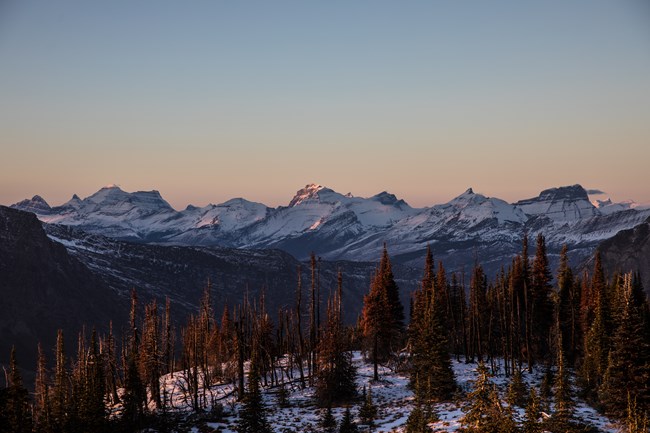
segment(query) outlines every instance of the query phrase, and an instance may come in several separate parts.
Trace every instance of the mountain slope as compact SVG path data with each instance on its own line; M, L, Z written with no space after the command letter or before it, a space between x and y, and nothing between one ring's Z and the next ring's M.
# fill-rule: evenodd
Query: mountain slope
M642 283L646 292L650 295L650 218L631 229L621 231L611 238L601 243L598 248L601 254L601 259L605 270L610 276L615 272L627 272L632 271L640 273Z
M75 258L70 256L63 246L48 239L40 223L33 214L0 206L0 364L8 365L10 347L15 344L21 365L35 368L37 342L41 342L48 353L55 341L57 329L63 329L67 342L73 342L85 324L88 328L96 326L100 329L107 329L110 320L114 320L117 327L126 317L127 310L124 303L96 276Z
M311 273L308 265L300 262L285 252L271 249L253 250L212 247L203 247L152 245L119 241L99 235L89 234L72 227L48 224L45 228L50 238L64 245L72 255L82 262L97 276L123 298L127 299L131 288L137 288L139 296L143 301L157 299L161 305L168 296L172 303L172 313L182 322L187 315L196 313L203 289L211 281L215 309L219 314L225 305L233 306L241 303L245 296L255 299L265 291L267 309L273 316L281 307L293 307L298 278L298 267L302 268L303 299L307 299L306 289L310 284ZM368 290L371 278L377 266L377 262L334 262L320 261L323 311L328 293L336 288L337 272L341 270L343 277L343 288L346 299L345 319L350 323L355 322L361 310L363 296ZM421 270L416 270L396 264L394 268L396 279L402 290L402 300L407 306L409 293L415 289L421 276Z

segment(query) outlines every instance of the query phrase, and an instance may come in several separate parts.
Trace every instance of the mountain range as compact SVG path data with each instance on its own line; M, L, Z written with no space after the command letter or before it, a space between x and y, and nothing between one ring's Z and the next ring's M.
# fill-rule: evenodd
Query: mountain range
M114 185L108 186L83 199L75 195L62 206L51 207L40 195L17 203L11 207L35 213L44 223L72 226L87 232L125 241L154 244L283 250L304 261L312 251L327 260L375 261L385 242L396 262L419 267L426 247L430 246L436 259L443 260L453 271L468 267L477 261L494 273L520 250L522 237L526 232L532 239L538 232L544 235L551 256L557 253L563 244L568 244L573 263L581 262L590 255L598 244L622 230L633 228L650 216L650 210L630 202L590 201L587 192L580 184L547 189L537 196L512 203L477 193L470 188L447 203L421 208L411 207L403 200L385 191L368 198L339 193L321 185L309 184L297 192L287 205L274 208L240 198L202 207L190 206L178 212L156 191L126 192Z

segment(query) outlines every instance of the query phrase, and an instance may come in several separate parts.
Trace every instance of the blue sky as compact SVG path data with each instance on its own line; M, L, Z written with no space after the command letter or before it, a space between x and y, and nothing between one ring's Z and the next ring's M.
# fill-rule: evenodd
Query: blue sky
M38 193L56 205L75 193L84 196L111 182L131 191L157 189L177 208L242 196L271 205L286 204L294 191L309 182L321 183L339 191L368 196L387 189L418 207L447 200L471 186L479 192L511 200L532 196L547 187L578 183L605 191L615 199L650 200L650 6L644 0L522 1L329 1L325 2L171 1L65 1L5 0L0 6L0 151L0 203L7 204Z

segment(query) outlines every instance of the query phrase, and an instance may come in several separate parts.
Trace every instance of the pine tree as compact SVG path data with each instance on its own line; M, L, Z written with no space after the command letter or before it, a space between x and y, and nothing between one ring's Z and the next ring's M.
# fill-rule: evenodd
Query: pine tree
M565 364L565 357L562 348L562 344L561 335L558 335L557 352L557 369L553 388L555 403L553 418L561 427L566 427L573 415L574 403L572 395L570 378L568 370Z
M588 401L595 402L597 398L597 392L602 383L607 368L609 348L609 325L610 319L607 292L607 284L605 279L599 252L596 251L594 272L589 293L594 298L593 321L589 326L588 331L585 336L584 349L584 357L581 370L581 379L584 394Z
M379 379L378 370L378 363L387 360L401 339L404 318L402 305L399 299L399 290L394 280L386 247L385 247L380 265L372 281L369 293L364 296L364 305L362 313L361 324L365 350L373 362L374 370L373 376L375 381Z
M416 404L406 420L406 433L429 433L433 431L429 426L429 422L431 422L430 415L424 408L422 404Z
M372 389L373 388L369 387L367 393L364 385L362 397L364 401L359 411L359 417L362 425L367 425L370 430L374 427L374 423L377 416L377 408L374 403L372 397Z
M533 333L532 337L534 356L536 360L543 360L549 353L550 346L548 340L553 319L553 304L551 298L552 287L551 283L552 279L547 256L544 236L540 233L537 238L536 253L533 264L532 277L532 290L531 319Z
M569 365L574 365L576 358L576 347L579 342L578 336L579 320L579 292L576 286L572 270L569 265L568 254L568 247L564 245L560 254L560 263L557 276L558 288L557 322L558 330L561 335L563 344L562 348L568 361Z
M255 362L251 362L248 378L248 388L244 398L242 406L239 412L239 418L237 422L236 431L239 433L273 433L266 417L266 411L263 404L260 388L260 383L259 368ZM253 355L252 359L257 358Z
M104 369L98 347L96 330L93 329L91 337L89 352L84 360L85 364L83 367L84 372L80 405L79 417L81 421L82 428L87 431L100 432L105 430L106 424L105 386Z
M650 428L650 420L648 416L648 412L644 412L638 407L636 399L631 397L629 391L627 394L627 406L625 423L627 428L627 433L647 433Z
M349 407L346 407L344 414L339 427L339 433L358 433L359 431L357 426L352 417L352 415Z
M51 430L50 409L50 394L49 396L50 387L46 365L46 359L40 341L38 344L38 355L36 377L35 383L34 406L34 424L35 430L45 432Z
M346 333L341 320L341 289L342 279L339 271L339 287L328 302L327 319L327 326L321 333L318 349L318 365L316 387L316 396L318 403L322 407L330 406L335 403L346 402L356 397L356 369L352 362L352 355L350 351Z
M523 424L523 433L539 433L543 430L540 422L541 412L541 404L540 399L534 387L531 387L527 405L525 411L525 416Z
M487 279L482 267L480 265L476 265L473 271L470 283L470 293L468 319L468 332L469 338L470 360L473 361L475 356L482 362L484 356L487 352L487 336L488 332L487 328L487 301L486 297L487 291Z
M647 305L640 295L635 293L632 275L628 274L624 277L623 294L623 307L618 326L612 339L612 348L609 354L608 365L599 394L600 400L610 415L619 416L625 411L628 404L626 397L620 390L627 390L634 398L642 411L650 411L650 389L648 385L650 381L650 337L644 311L647 310Z
M336 431L337 423L333 415L331 405L322 412L319 422L320 427L322 428L324 433L335 433Z
M508 386L507 397L507 401L509 405L514 406L525 407L527 403L527 398L529 392L525 382L524 383L522 373L519 368L515 368L513 375Z
M514 422L512 413L508 408L504 408L501 403L496 386L490 379L490 375L487 368L483 362L480 362L477 368L478 377L474 383L474 388L467 398L467 404L464 410L465 414L461 421L462 426L469 432L477 432L511 433L516 430L516 426Z
M63 331L59 328L57 335L55 354L55 373L51 396L51 421L52 429L56 431L61 431L67 428L69 415L68 411L70 398L69 377L66 367L66 359L64 349L64 340Z
M4 417L4 428L0 426L0 431L4 431L14 433L30 433L32 430L32 422L28 391L23 385L22 379L17 364L15 347L12 347L10 358L9 380L7 388L0 394L0 414L0 420Z
M422 288L415 293L414 309L412 322L409 326L409 344L411 352L411 358L410 387L415 390L416 398L423 402L445 400L450 398L456 387L449 351L448 338L445 323L446 312L440 298L443 296L443 292L435 290L433 280L431 280L431 286ZM424 281L428 281L426 267Z

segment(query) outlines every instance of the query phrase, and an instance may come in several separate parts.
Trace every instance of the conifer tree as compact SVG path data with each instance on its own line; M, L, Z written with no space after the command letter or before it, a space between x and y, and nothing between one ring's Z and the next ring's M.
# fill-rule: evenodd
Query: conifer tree
M525 382L523 380L522 373L519 368L515 368L515 369L508 386L507 397L507 401L509 405L514 406L525 407L527 403L527 399L529 392Z
M353 419L351 414L350 407L346 407L344 414L339 427L339 433L358 433L359 431L357 426Z
M366 393L366 387L364 386L362 395L363 399L363 403L359 411L359 417L362 425L367 425L370 431L374 427L374 423L377 416L377 408L373 402L372 393L372 388L370 387Z
M335 433L336 431L337 423L333 415L331 405L322 412L321 417L319 421L320 426L323 430L323 432L328 433Z
M36 375L34 401L34 424L35 430L44 432L51 430L50 419L50 394L49 396L50 387L46 364L46 359L40 341L38 344L38 355Z
M317 372L316 395L318 402L321 407L331 406L332 404L349 401L356 396L356 369L352 362L352 357L344 328L341 319L341 306L342 278L339 271L339 287L328 302L327 317L327 326L321 333L318 349L319 368Z
M92 431L99 432L104 430L106 426L106 421L105 388L104 368L98 345L96 332L94 328L92 331L89 352L86 362L86 374L84 396L84 401L85 423L87 431Z
M534 354L534 358L539 361L543 360L549 353L550 344L548 340L553 319L553 304L551 298L552 287L551 283L552 279L547 256L544 236L540 233L537 237L536 252L532 272L532 290L531 319L533 333L532 338Z
M449 354L449 346L445 323L446 312L440 299L444 292L434 290L433 279L430 287L423 287L415 293L413 319L409 327L409 344L411 351L411 364L410 385L419 400L425 402L444 400L449 398L456 388L456 384ZM425 277L422 281L427 281L427 271L425 267Z
M640 294L636 293L631 274L627 274L624 279L622 294L623 300L623 307L618 326L612 339L612 348L609 353L608 364L599 394L600 400L610 415L620 416L629 404L622 390L626 390L633 396L641 410L650 412L650 349L650 337L644 313L648 306Z
M525 411L525 416L523 424L523 433L539 433L543 430L540 422L541 412L541 404L539 396L534 387L531 387Z
M259 368L256 362L251 362L248 377L248 388L244 398L242 406L239 412L239 417L236 428L237 433L273 433L266 417L266 411L263 404L260 388L260 383ZM252 359L255 361L256 357L254 353ZM257 348L252 351L255 352Z
M562 344L561 335L558 335L557 350L557 369L554 382L553 390L555 401L553 419L563 427L567 427L569 421L573 415L574 403L571 388L571 384L568 370L565 364L565 359L564 352L562 348Z
M408 416L406 424L406 433L429 433L433 431L429 426L429 422L432 422L430 413L424 409L423 404L417 403Z
M55 371L54 382L51 395L51 424L54 431L61 431L67 428L68 420L69 416L68 412L70 391L69 387L68 372L66 368L66 359L64 349L64 340L63 331L59 329L57 335L55 354Z
M561 335L563 344L562 348L568 361L569 365L574 365L576 358L576 347L579 343L578 333L579 325L579 291L576 286L572 270L569 265L568 254L568 249L565 243L560 254L560 264L558 269L557 280L558 286L557 315L556 322L559 329L557 330Z
M625 422L627 429L627 433L648 433L650 426L650 419L647 411L645 412L638 407L636 399L631 397L629 391L627 394L627 402L628 402Z
M369 293L364 296L364 305L361 320L361 326L365 349L373 363L373 374L374 380L379 380L378 364L388 359L394 349L401 339L404 318L402 305L399 299L399 290L394 280L386 247L385 247L380 265L372 281Z
M584 351L584 357L581 370L581 378L585 397L592 402L596 401L598 388L601 386L607 367L609 348L609 324L610 320L607 290L607 284L605 279L599 252L597 251L595 257L595 263L594 272L589 293L594 298L593 321L590 325L585 336Z
M467 431L476 433L483 432L489 432L510 433L515 431L516 427L513 418L512 413L509 408L504 408L501 403L496 386L490 379L490 375L487 368L483 362L480 362L477 368L478 377L474 383L474 390L468 395L464 418L461 419L461 424Z
M28 391L23 385L22 379L17 364L15 347L12 347L10 358L10 364L7 388L0 393L0 420L4 421L4 427L0 427L0 431L15 433L30 433L32 430L32 422Z

